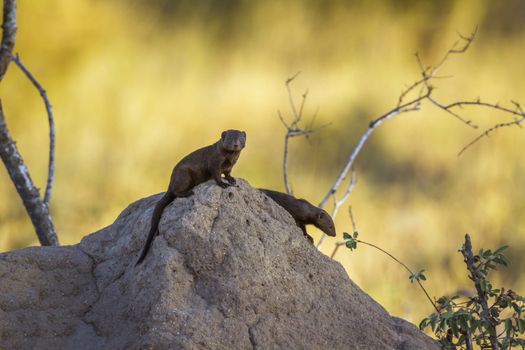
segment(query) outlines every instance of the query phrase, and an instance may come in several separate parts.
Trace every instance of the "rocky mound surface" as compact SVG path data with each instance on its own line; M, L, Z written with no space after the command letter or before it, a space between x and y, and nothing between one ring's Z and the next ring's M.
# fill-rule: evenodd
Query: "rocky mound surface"
M241 179L238 186L222 189L211 182L197 186L194 196L177 199L165 209L159 228L161 234L155 239L149 254L141 265L134 267L137 257L146 239L153 208L160 195L139 200L124 210L113 224L86 237L78 245L58 247L34 247L0 254L0 348L5 349L439 349L435 342L407 322L391 316L349 279L341 265L318 252L307 240L286 211Z

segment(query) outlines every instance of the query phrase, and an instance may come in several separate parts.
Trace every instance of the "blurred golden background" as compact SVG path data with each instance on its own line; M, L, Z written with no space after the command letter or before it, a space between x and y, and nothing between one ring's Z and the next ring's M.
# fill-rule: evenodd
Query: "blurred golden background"
M110 224L130 202L166 189L173 165L185 154L216 141L222 130L230 128L246 130L249 142L232 174L256 186L283 190L282 171L283 127L276 114L279 109L290 121L291 115L284 80L301 70L292 86L296 99L308 88L305 122L319 109L316 124L331 124L311 137L311 144L303 139L291 140L290 176L295 195L319 203L370 121L395 106L401 90L420 76L414 53L419 51L427 64L435 63L461 33L468 34L478 25L478 37L466 54L451 58L441 72L454 78L438 80L435 96L444 102L479 98L508 105L510 98L525 104L524 67L525 2L519 1L494 2L486 0L454 1L377 0L373 1L313 0L269 1L153 0L147 1L49 0L18 2L18 32L15 50L47 91L54 108L57 132L56 173L50 208L62 244L75 244L85 235ZM356 162L358 183L336 221L339 237L351 228L346 206L351 203L362 239L386 249L416 270L425 268L428 280L425 284L432 296L447 294L469 285L459 249L466 231L471 233L475 247L493 248L508 243L511 267L494 277L494 282L525 294L525 254L525 161L525 131L515 127L498 131L457 158L457 152L479 133L425 102L420 112L401 115L385 123L372 135ZM355 253L341 248L335 258L345 266L351 278L392 313L416 322L433 310L417 286L411 284L405 271L383 254L363 245ZM28 79L12 64L0 88L8 125L37 185L44 190L47 173L48 128L43 103ZM5 170L0 171L0 251L38 244L33 228ZM460 111L483 128L510 118L492 111L476 108ZM329 256L337 240L328 238L322 249Z

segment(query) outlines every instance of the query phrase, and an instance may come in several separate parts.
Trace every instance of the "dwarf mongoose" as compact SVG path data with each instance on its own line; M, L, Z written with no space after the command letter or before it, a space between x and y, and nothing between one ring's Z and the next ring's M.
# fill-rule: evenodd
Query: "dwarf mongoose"
M330 215L324 210L313 205L309 202L303 199L299 199L285 193L275 191L266 189L258 189L285 209L294 219L298 227L301 228L306 238L313 244L313 239L307 232L304 225L312 224L321 230L329 236L336 236L336 233L334 223Z
M233 167L246 143L246 134L244 131L232 130L227 130L222 133L220 140L213 144L199 149L184 157L180 162L176 164L172 172L168 188L163 197L159 200L154 209L151 221L151 226L147 240L136 265L140 264L146 256L154 238L158 231L159 222L164 208L176 198L191 196L193 187L208 180L213 179L220 187L225 188L235 184L235 180L230 174ZM227 182L223 181L222 174Z

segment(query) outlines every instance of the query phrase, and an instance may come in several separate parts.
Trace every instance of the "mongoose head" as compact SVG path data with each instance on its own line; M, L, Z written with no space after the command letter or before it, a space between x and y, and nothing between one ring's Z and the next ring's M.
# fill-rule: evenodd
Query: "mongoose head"
M244 131L234 130L227 130L222 132L221 137L220 143L222 148L227 151L241 151L245 147L246 143L246 134Z
M318 210L315 226L321 230L326 234L329 236L336 236L336 232L334 223L330 215L325 211L321 209Z

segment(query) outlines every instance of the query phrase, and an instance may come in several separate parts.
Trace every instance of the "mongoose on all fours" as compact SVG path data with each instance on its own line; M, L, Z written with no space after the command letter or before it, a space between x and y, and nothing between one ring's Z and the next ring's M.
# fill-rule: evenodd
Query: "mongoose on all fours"
M265 189L258 189L286 210L293 218L298 226L303 232L306 238L313 244L313 239L306 231L305 225L312 224L318 228L329 236L336 236L336 233L334 223L330 215L322 209L313 205L309 202L303 199L299 199L291 195L276 191Z
M218 186L225 188L235 184L235 179L230 175L233 167L239 157L241 150L246 146L246 134L244 131L232 130L223 131L220 140L213 144L199 149L185 156L180 162L176 164L172 172L169 185L167 190L163 197L157 203L153 211L150 230L144 247L140 256L137 261L136 265L140 264L146 256L154 238L158 232L158 226L164 208L176 198L187 197L193 194L192 189L199 184L209 180L214 179ZM223 182L222 173L226 181Z

